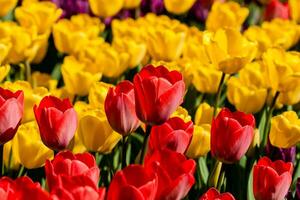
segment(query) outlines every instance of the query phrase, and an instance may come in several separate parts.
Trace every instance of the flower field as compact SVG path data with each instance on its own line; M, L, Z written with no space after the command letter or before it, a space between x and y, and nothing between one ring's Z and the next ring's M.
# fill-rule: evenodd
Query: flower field
M0 200L300 200L300 0L87 0L0 0Z

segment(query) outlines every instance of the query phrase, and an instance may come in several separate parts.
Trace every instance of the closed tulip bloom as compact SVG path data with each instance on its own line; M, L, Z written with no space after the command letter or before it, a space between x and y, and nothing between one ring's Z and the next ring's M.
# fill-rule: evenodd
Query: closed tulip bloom
M55 156L53 160L47 160L45 166L45 170L47 181L48 186L50 191L54 190L57 187L63 186L61 182L66 179L71 177L77 179L78 182L90 184L94 187L98 189L98 183L99 179L100 171L96 163L95 159L92 155L88 153L78 154L73 154L69 151L64 151L59 153Z
M39 127L41 138L44 144L48 147L54 150L60 150L66 148L73 137L75 133L77 126L77 115L69 99L60 100L59 98L52 96L46 96L40 102L39 106L35 105L34 108L35 117Z
M283 3L279 0L271 0L266 6L264 13L264 20L265 20L269 21L275 18L289 19L290 13L290 11L288 3Z
M99 188L95 187L92 183L87 181L85 182L81 181L81 179L76 177L62 177L61 180L61 185L52 190L51 195L52 200L104 200L105 198L105 192L106 192L105 188Z
M231 112L228 108L223 108L215 119L213 119L211 131L211 150L212 156L223 162L228 163L232 163L240 160L242 156L246 153L254 137L255 119L253 115L237 111L238 112Z
M12 45L8 38L0 42L0 65L3 65L8 54L10 50ZM2 74L1 76L3 76Z
M138 118L142 121L148 124L154 125L159 125L167 121L170 116L178 107L183 101L183 97L185 92L185 86L182 75L177 71L168 71L164 66L160 66L156 68L152 65L148 65L142 69L139 73L135 75L134 80L134 85L136 106L136 110Z
M218 190L214 188L210 188L207 192L200 197L199 200L235 200L235 198L231 195L233 194L227 193L229 192L223 193L221 194Z
M299 2L296 0L288 0L288 4L290 9L290 15L292 20L297 22L298 24L300 21L300 9ZM300 200L300 195L299 198Z
M27 200L25 199L38 200L42 199L45 200L51 200L51 199L48 193L42 189L42 188L38 182L33 182L29 177L25 176L24 177L20 177L15 180L13 180L7 177L2 177L0 180L0 193L1 199L8 200L18 199L19 200Z
M193 133L191 142L187 150L186 155L187 157L196 159L202 156L205 156L210 150L210 135L211 125L209 124L204 124L200 125L195 125L194 127L194 131Z
M8 13L10 11L17 5L18 1L19 0L1 0L0 3L1 6L0 11L0 17L6 16Z
M107 96L105 100L105 110L106 116L112 128L117 132L123 135L128 135L134 131L138 128L140 124L138 119L136 115L135 106L134 85L129 81L122 81L114 88L110 88L108 92Z
M61 17L62 18L68 18L74 15L81 13L89 13L90 11L89 4L88 0L51 0L55 5L63 10Z
M108 92L109 90L109 88L114 87L114 85L103 82L95 82L91 87L89 91L88 100L89 100L89 104L95 107L104 107L104 103Z
M281 160L285 162L289 162L294 163L296 159L296 148L295 146L288 148L279 148L274 146L268 141L266 148L265 147L265 152L268 157L272 160L274 161L279 160Z
M262 157L254 167L253 174L253 188L254 196L256 200L283 200L288 191L292 181L293 164L289 162L286 163L280 160L273 162L267 157Z
M182 14L188 11L193 5L196 1L197 0L188 0L184 1L178 0L164 0L164 4L167 11L171 13L179 15L180 14Z
M107 196L107 200L131 199L138 200L152 200L156 199L155 196L157 191L158 183L157 175L150 170L140 165L129 165L129 166L120 171L117 172L113 178L110 184Z
M24 95L23 91L18 91L14 93L9 90L4 89L0 87L0 123L0 144L3 144L7 142L13 138L17 131L22 119L24 106Z
M13 141L12 147L18 147L11 150L16 151L17 151L18 160L19 160L21 164L25 166L26 168L31 169L42 167L47 159L52 159L54 154L53 151L44 145L40 137L38 127L35 121L25 123L20 126Z
M158 189L157 194L155 199L158 200L172 199L176 200L183 199L188 193L191 188L195 182L194 173L196 166L195 161L191 159L187 160L185 156L179 153L166 149L160 151L155 151L152 155L148 155L145 160L145 166L152 171L157 174L158 178Z
M195 118L195 123L196 125L207 124L211 124L213 119L213 112L214 108L207 103L205 102L199 105L196 111ZM219 113L220 109L219 107L217 110L217 113Z
M180 106L179 106L175 112L170 116L173 117L178 117L182 119L185 123L187 123L192 120L192 119L187 110L184 108Z
M151 130L149 142L148 153L151 154L156 150L161 150L166 148L176 152L184 154L190 144L194 129L192 120L186 123L180 118L178 117L175 117L171 118L163 124L158 126L153 126Z
M106 0L89 0L89 3L93 14L100 17L110 17L116 15L122 8L124 4L124 0L114 0L110 1Z
M296 145L300 140L300 120L298 117L296 112L292 111L287 111L279 115L272 117L271 122L271 127L269 135L270 143L274 146L281 148L289 148Z
M116 132L110 126L105 114L104 107L96 108L90 105L83 102L78 102L74 105L77 112L78 112L79 118L78 136L83 145L85 146L88 151L99 152L105 154L110 153L117 144L122 137L123 136Z

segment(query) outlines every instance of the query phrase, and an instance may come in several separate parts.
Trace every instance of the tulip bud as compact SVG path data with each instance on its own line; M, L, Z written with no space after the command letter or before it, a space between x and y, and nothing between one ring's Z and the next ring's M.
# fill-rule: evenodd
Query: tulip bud
M199 200L235 200L235 198L229 193L228 192L220 194L220 193L217 189L213 188L210 188L206 193L201 196Z
M24 95L23 91L18 91L14 93L9 90L4 89L0 87L0 140L0 144L4 144L5 143L12 139L16 133L19 126L20 125L23 114L24 104Z
M138 128L140 124L138 119L136 115L135 106L134 88L133 84L129 81L124 81L120 83L114 88L110 88L106 97L105 102L105 112L108 120L112 128L117 132L123 135L128 135L134 131Z
M279 1L281 0L271 0L267 5L265 10L264 17L265 20L269 21L275 18L289 19L290 13L290 11L288 3L283 3Z
M280 148L273 146L269 140L265 149L265 151L266 155L274 161L277 160L282 160L285 162L289 162L294 163L296 159L296 148L295 146L288 148Z
M168 71L168 69L163 66L156 67L149 65L142 69L139 73L135 75L134 80L134 85L136 108L136 112L139 119L144 122L148 124L154 125L158 125L162 124L169 119L170 115L174 112L183 101L183 97L185 92L185 84L183 80L182 74L177 71Z
M278 161L273 162L267 157L262 157L254 167L253 174L253 188L254 196L256 200L280 200L284 198L288 191L292 181L293 164L289 162L286 163L281 160L276 160Z
M254 135L255 119L253 115L237 111L238 112L231 112L228 108L223 108L215 119L213 119L211 131L211 152L213 157L215 157L221 161L227 163L232 163L240 160L242 156L246 153L253 139Z
M48 147L55 150L60 150L66 148L73 137L75 133L77 126L77 115L70 102L69 99L60 100L59 98L52 96L46 96L40 102L39 106L35 105L34 108L35 117L39 127L41 138L44 144Z

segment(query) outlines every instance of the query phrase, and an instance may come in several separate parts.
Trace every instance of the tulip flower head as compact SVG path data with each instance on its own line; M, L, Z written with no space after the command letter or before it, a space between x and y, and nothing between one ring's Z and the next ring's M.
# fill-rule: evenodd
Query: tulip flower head
M105 112L108 120L112 128L117 132L123 135L127 135L131 133L136 130L139 126L139 120L136 115L135 106L134 85L129 81L124 81L120 83L114 88L110 88L108 92L107 96L105 100Z
M50 148L56 150L60 150L66 148L73 137L75 133L77 126L77 115L69 99L60 100L59 98L52 96L46 96L40 102L39 106L35 105L34 108L35 117L39 127L41 138L44 144Z
M279 0L271 0L267 5L265 10L264 17L265 20L269 21L275 18L289 19L290 15L290 12L289 5L286 1L286 3L283 3Z
M135 75L133 83L134 83L135 98L136 106L136 112L139 119L147 124L156 125L162 124L169 119L170 115L174 112L183 101L183 97L185 92L185 84L183 80L182 74L177 71L169 71L166 67L162 66L155 67L150 64L142 69L139 73Z
M286 163L281 160L276 160L278 161L273 162L267 157L262 157L254 167L253 176L253 188L254 196L256 200L283 200L288 191L292 181L293 165L290 161Z
M220 194L220 192L214 188L210 188L206 193L201 196L199 200L235 200L235 198L229 193L228 192Z
M24 95L23 91L18 91L14 93L9 90L4 89L0 87L0 144L3 144L7 142L13 138L21 122L22 116L23 116L24 102Z
M221 161L227 163L232 163L240 160L242 156L246 153L253 139L254 135L255 119L253 115L237 111L238 112L231 112L228 108L223 108L215 119L213 119L211 130L211 152L213 157L215 157Z

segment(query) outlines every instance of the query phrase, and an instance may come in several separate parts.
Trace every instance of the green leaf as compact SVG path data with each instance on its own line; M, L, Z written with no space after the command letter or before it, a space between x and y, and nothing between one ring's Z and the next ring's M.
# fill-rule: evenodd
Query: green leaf
M60 80L61 76L61 63L57 63L54 68L51 74L51 77L56 80Z
M266 110L266 108L264 108L262 115L260 119L259 125L258 127L260 135L260 142L261 142L263 138L264 130L266 122L267 115Z
M253 166L252 169L248 178L247 194L247 200L255 200L253 192Z
M204 157L200 157L198 161L199 168L200 172L200 177L202 182L203 182L206 186L207 182L209 176L209 172L206 164L206 159Z

